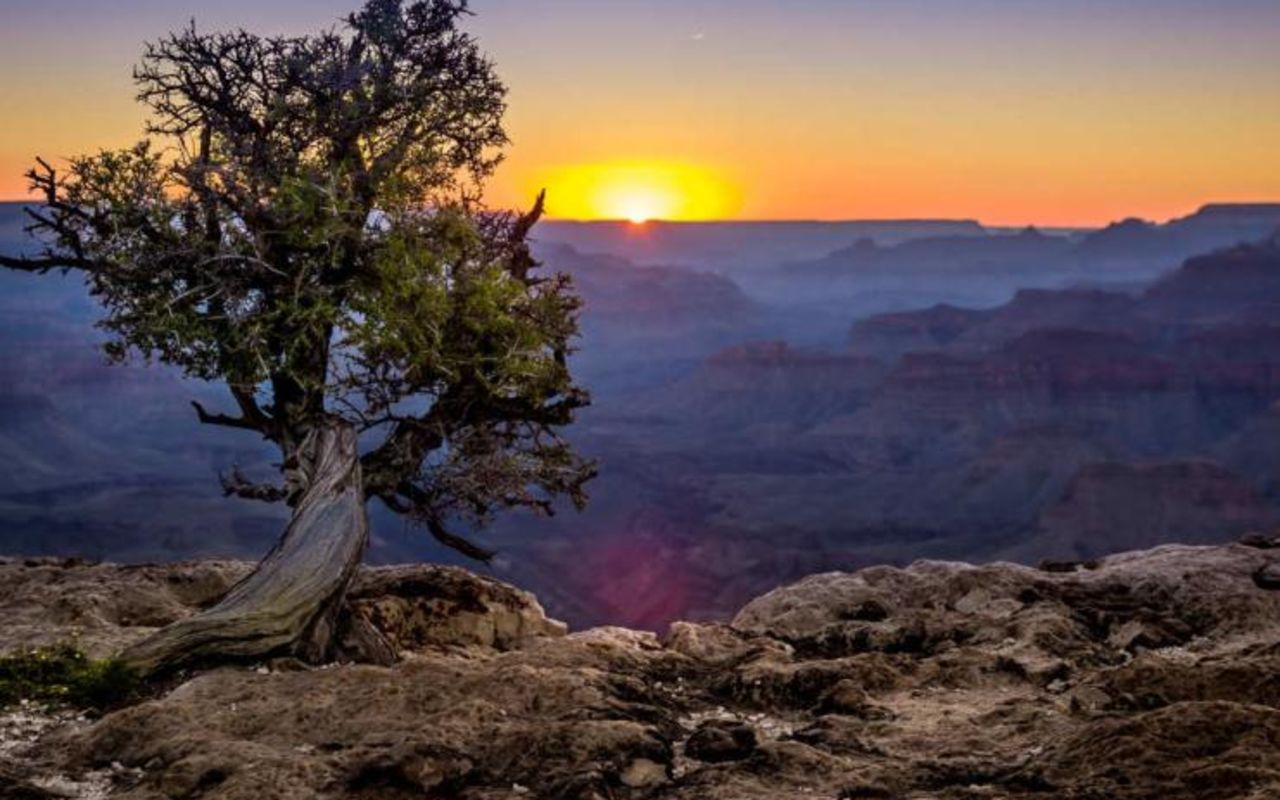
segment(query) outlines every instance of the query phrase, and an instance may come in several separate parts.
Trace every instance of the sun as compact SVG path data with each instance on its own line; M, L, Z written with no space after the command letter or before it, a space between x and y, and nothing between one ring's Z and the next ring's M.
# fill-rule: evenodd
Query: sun
M658 218L670 218L674 203L664 203L663 198L637 190L621 189L619 197L604 204L609 209L617 209L616 215L607 210L605 216L615 216L636 225L641 225Z
M657 220L672 221L719 219L731 216L737 209L737 198L726 182L706 169L691 165L659 162L613 162L609 163L577 165L556 170L545 176L543 185L548 188L549 210L553 217L564 219L622 220L638 226Z
M641 224L658 219L668 220L679 217L686 202L685 187L673 177L653 170L621 170L613 174L604 176L590 197L590 201L595 210L593 216L601 218L626 220L634 224Z

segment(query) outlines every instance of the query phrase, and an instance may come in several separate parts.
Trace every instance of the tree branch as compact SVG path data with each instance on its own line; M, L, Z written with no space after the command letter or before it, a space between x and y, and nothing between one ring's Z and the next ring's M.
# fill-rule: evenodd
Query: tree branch
M255 426L256 430L262 431L271 438L276 430L276 420L271 417L258 405L253 388L241 385L230 385L229 389L241 411L243 420Z
M238 467L233 467L230 475L219 475L225 497L236 496L241 498L273 503L285 500L289 497L289 492L284 488L268 484L257 484L247 479Z
M87 271L94 271L100 267L98 263L88 259L73 257L45 256L41 257L12 257L0 255L0 267L35 273L45 273L57 269L81 269Z
M426 523L428 530L436 540L468 557L486 564L490 564L497 553L479 546L460 536L450 533L436 518L427 518Z
M540 265L533 256L528 241L529 234L544 214L546 195L546 189L541 189L533 207L518 218L509 234L508 245L512 250L507 269L513 277L527 284L538 282L530 280L529 273Z
M441 422L442 401L438 400L433 408L420 418L401 419L383 443L361 457L366 493L373 495L383 495L394 491L408 470L416 469L428 453L442 445L445 437Z
M195 410L201 423L210 425L255 431L265 433L259 426L252 421L244 418L239 418L221 414L211 414L198 401L190 401Z
M435 539L446 546L468 557L488 565L497 554L447 530L430 504L427 494L421 488L406 482L400 485L396 491L381 491L377 495L393 512L410 516L422 521Z

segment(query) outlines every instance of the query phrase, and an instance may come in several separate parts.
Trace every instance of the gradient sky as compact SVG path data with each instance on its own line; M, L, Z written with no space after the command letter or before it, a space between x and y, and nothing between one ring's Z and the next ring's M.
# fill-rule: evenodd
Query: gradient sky
M559 217L800 218L976 217L993 224L1094 224L1133 214L1159 219L1184 214L1206 201L1280 200L1280 0L647 0L473 0L476 16L470 23L511 88L509 128L514 144L489 193L495 205L526 205L540 185L549 187L551 212ZM0 0L0 198L24 195L23 171L36 153L55 157L130 143L140 135L141 111L133 102L129 73L142 43L193 18L208 29L238 25L266 32L304 32L330 23L357 0Z

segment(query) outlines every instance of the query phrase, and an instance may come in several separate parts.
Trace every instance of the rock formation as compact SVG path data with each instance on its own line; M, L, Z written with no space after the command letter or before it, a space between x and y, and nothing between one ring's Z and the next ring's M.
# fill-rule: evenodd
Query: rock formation
M0 797L243 798L679 798L705 800L1076 798L1203 800L1275 797L1280 791L1279 595L1266 578L1280 563L1272 535L1255 535L1245 544L1220 547L1167 546L1086 563L975 566L937 561L816 575L756 598L727 623L674 623L664 637L611 627L568 633L529 594L458 569L431 567L365 569L351 601L402 653L394 666L339 665L310 669L287 659L186 675L133 706L90 717L23 707L0 714ZM94 653L110 653L160 625L205 607L249 568L232 562L133 567L50 561L0 563L0 649L75 639Z

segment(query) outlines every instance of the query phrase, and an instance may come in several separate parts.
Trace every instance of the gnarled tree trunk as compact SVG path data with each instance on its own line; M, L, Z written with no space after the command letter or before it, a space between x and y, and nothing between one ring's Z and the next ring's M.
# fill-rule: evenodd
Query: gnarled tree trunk
M312 662L333 656L340 637L367 637L369 633L340 630L346 623L340 619L346 589L364 554L369 537L356 434L350 425L333 419L311 430L300 448L296 475L290 477L298 492L293 516L280 542L247 578L235 585L215 607L171 625L123 652L121 660L148 675L184 666L221 661L242 661L287 653Z

